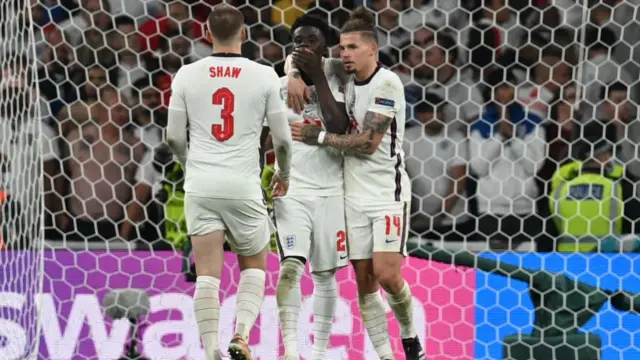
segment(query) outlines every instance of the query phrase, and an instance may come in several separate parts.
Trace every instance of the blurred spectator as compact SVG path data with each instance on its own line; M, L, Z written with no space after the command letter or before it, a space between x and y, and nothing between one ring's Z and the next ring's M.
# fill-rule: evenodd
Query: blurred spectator
M539 197L534 177L545 159L545 131L541 124L543 119L532 113L527 113L522 105L515 101L514 75L509 71L495 70L490 76L487 82L494 90L494 102L488 105L483 117L472 125L470 145L470 166L477 178L477 196L479 215L477 226L479 231L494 246L512 248L522 242L530 240L540 233L542 223L536 214L535 198Z
M608 27L602 27L588 26L585 35L585 45L587 49L587 61L584 62L581 83L585 85L584 93L584 101L582 105L584 106L583 121L587 121L594 118L602 118L600 105L603 99L601 97L603 87L615 81L620 81L628 86L633 85L635 81L621 66L612 60L612 52L617 40L615 35ZM634 91L630 95L630 99L638 99Z
M113 27L110 4L107 0L80 0L80 7L75 12L70 19L66 20L60 24L61 29L69 36L70 43L78 47L82 42L82 34L87 28L94 27L105 32L109 30Z
M399 22L400 14L406 6L402 0L373 0L372 4L372 8L377 14L378 28L377 26L378 43L380 54L380 61L385 65L390 67L399 60L399 54L398 52L402 45L410 40L410 34L408 30L401 27Z
M83 69L76 63L73 50L64 39L64 34L59 27L54 25L47 27L44 31L45 37L41 47L41 56L38 71L39 87L40 95L48 101L50 106L50 111L53 116L57 116L60 110L65 106L76 100L79 96L77 92L77 84L81 82Z
M615 127L611 124L604 124L598 121L592 121L584 128L584 145L580 152L580 158L583 162L580 167L554 189L549 204L560 235L558 242L558 250L587 252L597 250L602 241L608 238L637 232L635 224L639 218L640 208L637 199L634 195L633 183L628 180L622 166L616 165L613 159L613 150L617 139Z
M614 156L616 160L625 165L626 170L636 178L640 178L640 163L637 143L633 142L633 137L632 133L637 133L640 125L637 121L632 119L632 114L636 112L632 108L632 104L629 100L628 87L621 82L615 82L606 87L603 87L601 97L605 99L602 105L601 120L607 123L611 123L615 127L617 140Z
M539 62L534 67L532 76L533 84L527 83L518 87L517 96L518 102L524 106L528 112L532 112L546 120L549 116L549 107L554 99L560 94L560 89L571 80L572 73L570 65L563 61L562 50L553 46L548 46L541 53L542 56Z
M71 218L61 219L62 230L67 232L69 239L91 241L112 240L118 237L128 239L135 234L132 230L143 212L138 209L141 205L134 196L135 176L144 152L144 147L134 135L124 129L130 121L128 111L121 103L117 90L111 87L105 87L100 90L100 102L95 121L72 129L66 137L69 148L68 171L67 176L71 181L62 192L63 197L68 198L67 213Z
M465 14L461 7L461 0L431 0L426 2L421 0L410 0L410 5L408 9L401 14L400 25L407 30L413 30L420 27L424 24L432 24L437 28L441 28L446 26L450 26L460 30L468 24L465 20Z
M109 46L117 55L117 61L119 69L119 77L117 81L118 88L124 88L141 78L147 76L147 72L140 56L140 37L137 31L134 19L124 15L122 15L115 18L115 29L109 33Z
M31 67L32 63L28 57L20 54L14 54L2 60L3 66L0 73L0 190L3 194L0 211L4 224L11 226L17 235L27 237L20 242L26 244L32 243L29 237L35 235L25 229L34 225L28 223L40 218L41 206L33 206L33 201L43 195L45 208L55 211L60 209L51 190L52 182L56 175L57 158L59 154L56 140L57 132L48 124L49 116L46 105L38 101L37 90L32 82ZM43 183L45 193L41 193L37 179L44 176ZM49 213L45 213L45 220L49 222ZM43 108L39 118L38 107Z
M404 144L408 174L412 180L412 215L411 230L424 239L441 240L441 239L462 241L474 231L475 224L471 220L466 204L466 186L467 166L469 157L467 139L464 133L455 129L447 129L444 119L446 104L443 99L433 95L427 95L424 102L420 102L414 107L415 117L422 125L411 127L406 130Z
M178 0L167 0L165 3L165 9L159 13L158 17L148 20L139 27L141 44L140 48L142 52L153 52L159 49L162 40L167 38L169 33L173 33L177 32L185 36L193 42L191 49L199 57L209 56L211 52L210 47L202 43L204 32L203 24L192 18L190 13L190 9L184 1Z
M129 16L133 18L137 18L143 16L147 14L152 14L156 13L161 10L161 4L156 0L109 0L110 8L112 14L117 15L123 14Z
M470 63L475 66L474 71L476 78L481 79L486 77L493 68L507 52L512 52L521 45L521 37L522 33L516 25L517 17L513 15L505 0L476 0L476 6L472 16L473 25L469 30L467 48L470 49Z
M557 169L562 165L571 160L570 155L571 135L578 118L575 107L577 86L573 83L564 87L551 109L550 114L550 120L545 124L548 147L548 155L544 165L537 175L537 179L539 182L539 187L541 194L549 194L550 188L550 180Z
M449 123L458 120L468 123L474 121L480 116L484 102L481 93L467 72L458 70L455 65L458 54L455 40L446 34L437 34L437 36L429 38L426 43L425 62L428 66L424 68L425 72L430 78L432 82L427 85L426 92L447 99L448 105L445 112L445 121Z

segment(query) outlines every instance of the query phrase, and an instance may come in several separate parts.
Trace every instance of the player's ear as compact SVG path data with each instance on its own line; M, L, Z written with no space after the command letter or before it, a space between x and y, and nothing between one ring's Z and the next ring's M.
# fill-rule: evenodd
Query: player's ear
M247 32L245 27L243 26L241 29L241 41L246 41L248 37L247 36Z
M211 44L213 44L214 43L212 35L208 28L207 27L205 36L207 41Z
M378 52L378 44L374 41L372 41L370 47L370 55L373 56L377 56Z

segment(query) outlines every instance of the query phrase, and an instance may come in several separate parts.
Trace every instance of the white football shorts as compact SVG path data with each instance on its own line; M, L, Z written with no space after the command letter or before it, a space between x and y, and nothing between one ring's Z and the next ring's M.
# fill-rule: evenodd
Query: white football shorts
M286 197L274 198L274 206L275 218L278 234L278 249L282 260L287 257L300 257L308 261L312 272L319 272L332 270L346 266L348 262L348 252L345 228L344 203L344 197L340 195L327 197L318 196L300 197Z
M347 199L345 203L345 211L347 227L347 237L349 241L349 259L356 260L371 259L374 252L394 252L407 256L406 245L409 229L409 202L390 202L367 204Z
M188 232L190 236L205 235L220 230L225 231L226 238L232 250L237 254L243 256L250 256L255 255L264 249L270 241L270 235L276 230L268 215L266 205L263 200L242 200L201 197L185 194L185 214Z

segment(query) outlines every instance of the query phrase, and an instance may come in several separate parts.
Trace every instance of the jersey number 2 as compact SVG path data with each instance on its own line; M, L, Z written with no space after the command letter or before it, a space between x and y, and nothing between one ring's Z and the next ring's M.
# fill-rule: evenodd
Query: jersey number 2
M221 115L221 119L223 120L223 124L212 124L212 134L218 141L223 142L230 139L234 134L234 118L233 113L235 109L235 95L228 88L224 87L215 91L212 96L212 104L222 106Z

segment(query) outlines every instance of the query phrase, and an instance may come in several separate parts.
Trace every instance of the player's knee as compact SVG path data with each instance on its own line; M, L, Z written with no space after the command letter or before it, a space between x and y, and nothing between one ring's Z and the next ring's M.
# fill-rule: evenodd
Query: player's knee
M297 258L293 257L287 257L282 261L280 265L279 276L279 282L292 282L299 281L304 271L304 262Z
M400 273L395 272L387 270L386 272L382 272L379 274L375 274L381 287L388 293L395 294L401 291L404 285L404 280L400 274Z
M312 273L312 277L314 284L314 288L322 290L327 290L336 287L335 270L327 271L322 272Z

